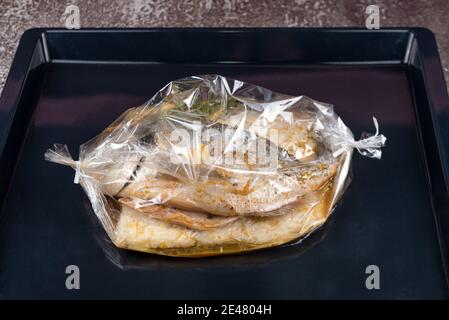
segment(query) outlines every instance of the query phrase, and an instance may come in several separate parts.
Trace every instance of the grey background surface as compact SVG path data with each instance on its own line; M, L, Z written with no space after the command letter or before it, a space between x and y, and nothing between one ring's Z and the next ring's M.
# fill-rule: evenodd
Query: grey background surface
M365 11L367 6L372 4L380 6L380 27L397 26L418 26L428 28L434 32L437 39L446 79L449 77L449 39L447 35L449 28L449 0L428 0L422 1L396 0L323 0L319 1L299 0L165 0L161 1L137 0L124 1L120 0L99 1L89 0L69 0L65 1L45 0L41 1L25 0L0 0L0 90L2 89L16 48L21 35L26 29L37 27L64 27L64 13L66 6L73 4L79 6L81 27L339 27L343 26L364 27L367 15Z

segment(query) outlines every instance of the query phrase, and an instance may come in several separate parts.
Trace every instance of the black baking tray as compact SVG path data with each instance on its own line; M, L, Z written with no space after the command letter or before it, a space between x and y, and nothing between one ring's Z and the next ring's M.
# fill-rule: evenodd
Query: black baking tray
M88 30L34 29L25 32L22 37L0 100L0 198L2 205L0 220L0 298L183 298L196 299L219 298L283 299L308 298L361 298L365 299L448 298L447 270L449 251L449 206L447 154L449 150L449 101L434 36L429 30L417 28L371 30L353 29L94 29ZM168 82L181 77L207 73L221 74L292 95L307 95L315 99L334 104L336 111L358 137L363 130L372 131L372 116L377 117L382 133L389 138L381 160L372 160L353 154L353 182L325 226L297 246L287 246L234 256L197 259L169 258L117 249L112 245L99 225L81 188L73 183L73 170L44 161L44 151L55 142L67 143L76 159L79 145L97 134L127 108L143 103ZM366 267L374 264L380 269L380 290L368 290L365 285ZM66 290L67 265L77 265L80 271L80 290Z

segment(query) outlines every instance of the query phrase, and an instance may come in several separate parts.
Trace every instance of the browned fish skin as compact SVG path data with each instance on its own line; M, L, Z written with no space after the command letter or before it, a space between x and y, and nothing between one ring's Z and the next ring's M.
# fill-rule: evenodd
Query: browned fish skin
M165 205L193 211L206 212L223 216L243 216L247 215L258 216L267 216L270 212L278 209L295 201L300 197L321 188L324 184L336 174L338 167L338 161L328 163L322 163L306 166L290 168L279 172L273 176L264 176L253 178L249 178L243 175L238 179L216 179L209 181L192 184L158 178L132 183L122 190L119 196L143 200L155 200Z
M287 212L281 216L259 217L242 217L221 227L204 230L196 230L162 221L125 206L123 206L114 242L117 246L145 252L150 252L173 256L195 257L226 254L264 248L282 244L303 236L323 224L329 214L331 189L325 188L305 196Z
M122 198L118 201L125 205L135 209L140 212L148 214L152 217L163 221L180 225L197 230L206 230L221 227L235 221L239 217L227 217L213 216L206 213L190 212L155 204L140 206L134 200L127 198Z

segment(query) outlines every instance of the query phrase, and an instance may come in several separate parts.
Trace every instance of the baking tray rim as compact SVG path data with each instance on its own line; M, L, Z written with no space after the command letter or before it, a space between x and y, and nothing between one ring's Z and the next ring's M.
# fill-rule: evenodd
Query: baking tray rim
M0 165L3 169L6 153L12 130L25 91L25 87L33 70L41 65L54 62L50 57L45 38L47 34L93 33L112 33L116 32L123 33L131 32L144 33L196 32L253 33L273 32L306 33L364 33L368 34L379 33L401 33L410 35L408 48L404 59L392 63L408 66L414 69L418 69L422 76L426 94L425 99L429 108L432 129L432 136L436 145L430 152L423 144L425 159L425 164L431 190L434 185L433 181L435 173L431 174L435 166L439 167L436 174L441 173L440 189L438 195L431 194L432 206L435 220L447 285L449 286L449 276L448 272L449 262L449 165L447 156L449 149L449 100L441 62L438 52L435 37L431 30L419 27L394 27L371 30L347 27L337 28L287 28L283 27L265 28L177 28L91 28L72 30L61 28L34 28L26 30L22 35L0 98L0 112L6 114L4 121L0 122ZM1 174L0 179L5 181L5 190L0 190L0 206L7 197L7 189L13 176L15 160L9 172ZM42 46L41 59L40 63L33 62L38 44ZM410 52L415 47L416 53L414 62L410 57ZM417 115L419 134L422 142L422 128ZM444 211L434 209L437 202L440 207L448 209ZM361 65L356 62L349 62L344 65ZM435 160L432 151L436 152L438 156ZM14 161L20 152L16 153ZM416 46L411 47L414 41Z

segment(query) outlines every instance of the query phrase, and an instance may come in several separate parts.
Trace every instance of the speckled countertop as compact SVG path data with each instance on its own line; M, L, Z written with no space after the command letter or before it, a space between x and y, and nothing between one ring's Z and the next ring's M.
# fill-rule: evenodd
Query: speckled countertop
M395 26L419 26L431 29L436 35L446 77L449 80L449 38L447 34L449 30L449 0L424 0L420 1L402 0L337 0L310 1L306 0L165 0L161 1L139 0L111 0L107 1L81 0L53 1L49 0L38 1L32 0L0 0L0 91L3 86L19 39L24 30L36 27L64 27L64 12L67 5L73 4L79 7L81 27L335 27L344 26L365 27L366 7L372 4L378 5L380 9L380 27Z

